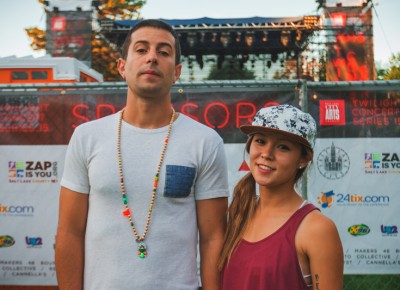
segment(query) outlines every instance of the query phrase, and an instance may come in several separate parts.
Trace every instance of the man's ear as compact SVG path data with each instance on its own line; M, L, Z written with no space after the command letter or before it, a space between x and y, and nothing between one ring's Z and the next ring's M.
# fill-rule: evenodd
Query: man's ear
M119 73L124 80L125 80L125 65L126 61L124 59L120 58L119 57L117 64L117 66Z
M175 66L175 75L173 84L174 83L180 78L182 68L182 64L179 64Z

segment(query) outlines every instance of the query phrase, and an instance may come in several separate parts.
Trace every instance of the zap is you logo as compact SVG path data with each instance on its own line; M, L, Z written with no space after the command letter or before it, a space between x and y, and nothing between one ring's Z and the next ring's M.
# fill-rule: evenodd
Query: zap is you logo
M9 183L58 183L58 167L56 161L8 161Z
M357 225L353 225L348 228L348 233L353 236L362 236L366 235L370 233L370 229L367 225L363 224L355 224Z
M323 126L336 126L340 125L341 126L346 124L345 113L345 101L343 100L320 100L319 104L320 110L320 125Z
M366 174L383 174L396 173L400 173L400 159L398 153L388 152L375 152L371 153L364 153L364 166Z

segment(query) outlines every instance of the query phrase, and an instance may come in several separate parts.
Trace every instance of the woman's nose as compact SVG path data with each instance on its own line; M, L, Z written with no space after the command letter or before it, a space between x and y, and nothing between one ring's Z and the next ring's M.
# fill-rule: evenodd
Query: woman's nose
M274 159L273 155L273 151L271 147L270 149L269 146L266 146L261 154L261 157L267 160L272 160Z

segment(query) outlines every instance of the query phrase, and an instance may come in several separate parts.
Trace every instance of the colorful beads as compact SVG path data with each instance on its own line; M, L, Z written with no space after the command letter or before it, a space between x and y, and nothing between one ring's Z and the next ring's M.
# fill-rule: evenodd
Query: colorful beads
M137 253L139 257L143 259L144 258L147 256L147 250L145 244L142 242L140 242L138 246L138 251Z
M120 179L120 183L122 196L122 200L125 206L125 210L121 213L125 216L129 218L130 224L132 231L135 236L138 243L138 256L143 259L147 256L147 248L143 242L145 239L149 228L154 204L158 186L159 176L161 169L170 135L172 129L172 125L175 117L175 111L172 107L172 115L169 124L167 135L164 141L164 145L161 154L159 163L157 167L157 171L155 175L153 185L152 196L147 217L147 222L142 236L139 236L133 222L130 209L128 207L128 203L125 191L125 187L124 182L122 165L121 148L121 129L124 110L125 109L121 110L118 122L117 139L117 151L118 163Z

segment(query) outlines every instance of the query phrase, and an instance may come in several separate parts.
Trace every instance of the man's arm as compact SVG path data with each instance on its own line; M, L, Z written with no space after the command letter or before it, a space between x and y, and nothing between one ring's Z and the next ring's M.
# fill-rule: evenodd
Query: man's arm
M55 255L56 271L59 288L62 290L79 290L83 289L84 250L84 246L85 234L88 210L88 194L84 194L62 187L60 194L59 219L56 240Z
M199 230L200 263L200 272L203 290L220 289L220 274L217 268L217 264L223 243L226 228L228 199L225 197L218 198L203 200L199 200L196 202L197 212L197 218Z

